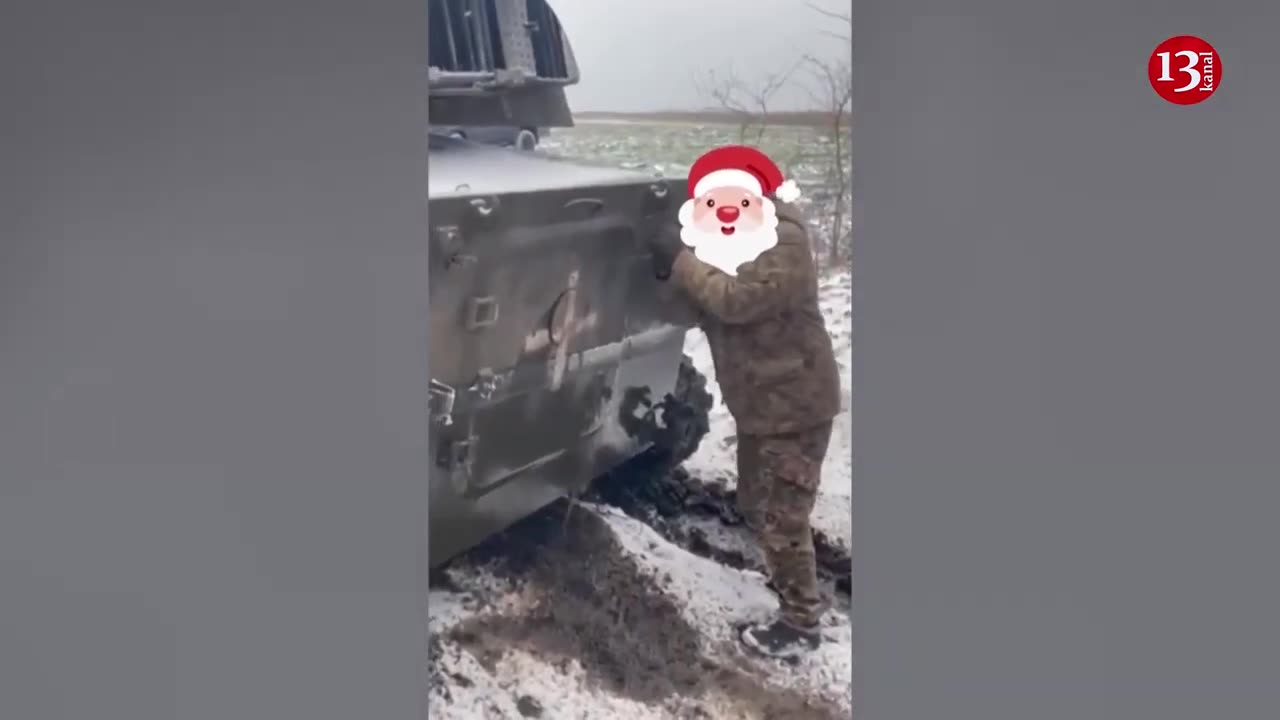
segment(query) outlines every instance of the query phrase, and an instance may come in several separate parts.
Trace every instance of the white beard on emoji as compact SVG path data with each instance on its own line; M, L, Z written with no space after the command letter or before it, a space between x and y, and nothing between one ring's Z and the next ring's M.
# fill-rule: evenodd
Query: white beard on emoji
M692 224L693 199L686 201L680 209L681 239L694 253L695 257L731 276L736 277L739 267L756 259L759 255L775 246L778 242L776 209L770 199L764 198L765 221L762 226L751 232L745 232L740 228L728 237L718 231L704 232Z

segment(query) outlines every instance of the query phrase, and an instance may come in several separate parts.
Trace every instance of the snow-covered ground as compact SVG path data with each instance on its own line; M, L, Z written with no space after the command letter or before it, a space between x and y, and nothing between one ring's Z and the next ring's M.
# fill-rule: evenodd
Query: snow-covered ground
M529 557L468 559L452 565L432 587L429 610L434 655L431 716L459 720L535 717L569 720L689 718L848 718L850 704L852 650L847 600L836 600L824 620L826 640L819 651L795 664L751 657L735 639L739 625L771 615L777 602L752 562L723 564L674 541L648 524L606 504L574 504L560 527L545 531L554 540L531 539ZM823 281L822 306L843 372L845 408L836 421L814 520L815 528L847 553L850 541L851 452L849 442L850 295L848 274ZM703 336L691 331L685 348L707 378L717 401L708 437L685 467L697 481L730 490L735 483L734 426L721 401ZM686 528L697 528L713 549L750 556L755 549L743 530L708 517L681 518Z

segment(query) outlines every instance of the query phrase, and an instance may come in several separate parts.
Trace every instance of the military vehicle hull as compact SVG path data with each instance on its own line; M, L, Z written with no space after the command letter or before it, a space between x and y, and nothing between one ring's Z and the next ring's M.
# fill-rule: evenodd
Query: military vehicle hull
M575 491L644 450L651 438L635 428L647 404L675 392L682 361L686 311L653 277L651 259L637 230L644 218L673 209L684 200L684 183L616 169L583 166L522 152L433 135L429 167L430 299L431 452L429 557L434 567L562 496Z

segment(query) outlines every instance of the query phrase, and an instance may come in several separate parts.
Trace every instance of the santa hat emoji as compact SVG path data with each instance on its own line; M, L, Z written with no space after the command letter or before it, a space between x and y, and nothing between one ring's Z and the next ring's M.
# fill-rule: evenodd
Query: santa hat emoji
M783 178L782 173L769 157L756 148L740 145L730 145L712 149L700 157L691 167L688 178L689 197L695 198L715 188L728 187L741 187L761 196L772 195L782 202L792 202L800 196L800 190L793 180Z

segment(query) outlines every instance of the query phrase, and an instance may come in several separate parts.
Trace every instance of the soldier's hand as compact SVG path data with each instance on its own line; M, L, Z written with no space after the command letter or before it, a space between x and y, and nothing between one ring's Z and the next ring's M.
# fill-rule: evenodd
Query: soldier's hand
M654 271L657 277L664 280L670 276L675 259L685 247L680 235L680 226L674 222L664 222L656 227L648 234L647 242L652 255Z

